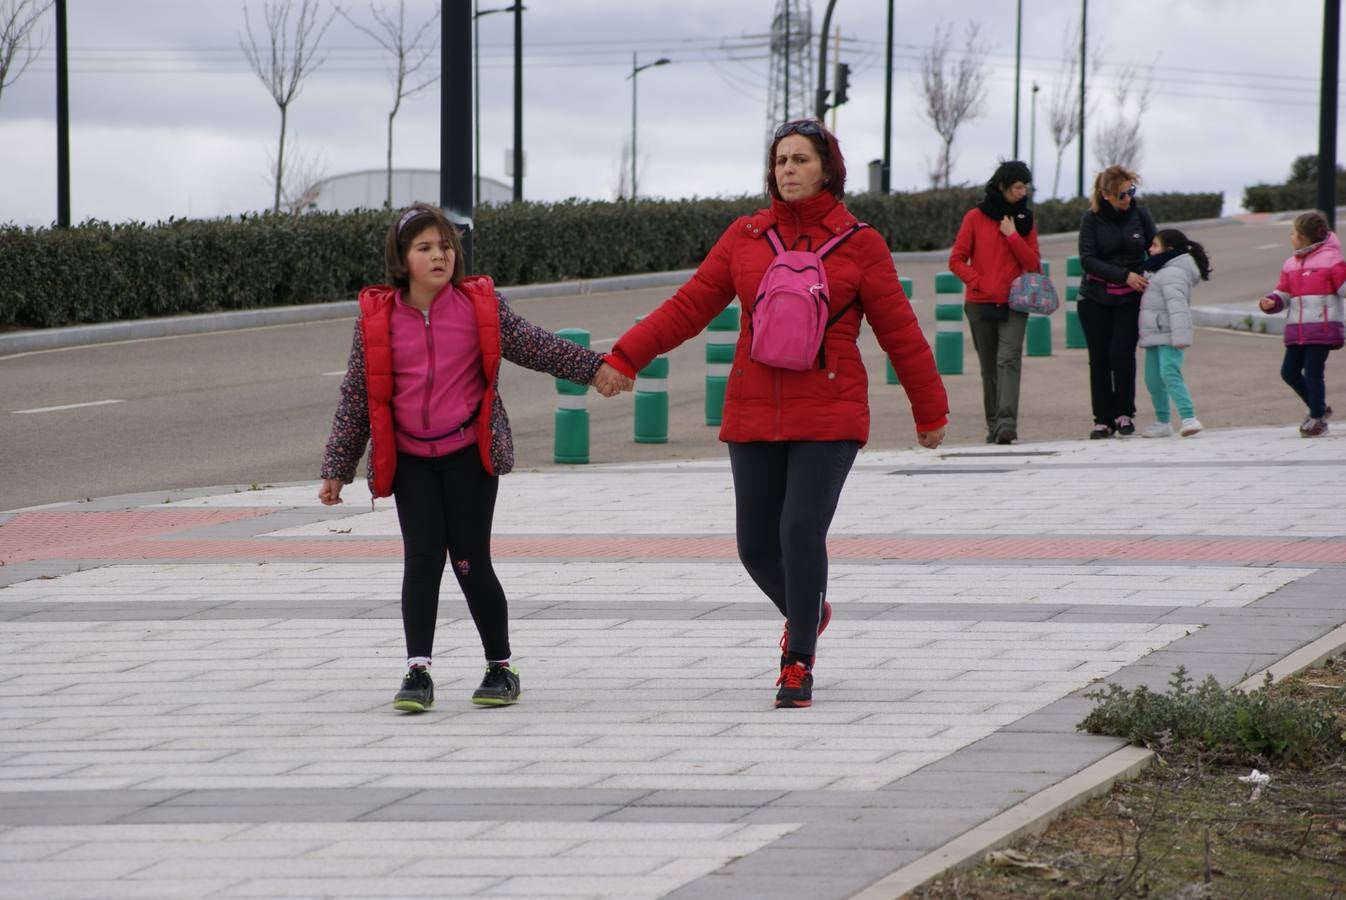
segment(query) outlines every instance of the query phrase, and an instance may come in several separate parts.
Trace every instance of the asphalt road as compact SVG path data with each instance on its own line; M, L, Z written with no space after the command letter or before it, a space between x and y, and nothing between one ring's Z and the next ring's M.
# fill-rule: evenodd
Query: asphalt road
M209 486L315 481L350 344L351 321L336 320L37 352L0 358L0 447L6 459L0 483L0 510L116 494ZM1207 426L1296 425L1304 415L1300 403L1279 380L1280 338L1202 328L1186 365L1198 415ZM591 392L592 463L715 456L723 452L714 428L704 425L704 337L698 337L671 354L670 441L662 446L632 443L632 395L607 400ZM1020 427L1021 442L1086 436L1090 423L1085 352L1063 349L1063 316L1053 317L1055 355L1025 359ZM1248 303L1271 287L1288 250L1288 222L1227 223L1190 232L1210 250L1216 269L1212 281L1197 288L1196 304ZM667 297L669 288L518 301L517 311L545 328L578 327L590 329L595 349L607 349L628 324ZM556 397L551 377L507 365L501 388L514 428L519 467L552 466L553 413ZM883 383L883 357L868 331L862 339L871 374L874 448L915 446L910 409L901 388ZM952 411L948 445L979 445L982 439L980 379L970 341L965 341L965 374L946 376ZM932 281L943 261L902 264L900 274L915 278L918 315L933 335ZM1075 252L1073 236L1044 242L1044 252L1063 291L1065 256ZM1346 395L1346 367L1335 353L1328 366L1329 397ZM1140 422L1151 420L1148 396L1138 383Z

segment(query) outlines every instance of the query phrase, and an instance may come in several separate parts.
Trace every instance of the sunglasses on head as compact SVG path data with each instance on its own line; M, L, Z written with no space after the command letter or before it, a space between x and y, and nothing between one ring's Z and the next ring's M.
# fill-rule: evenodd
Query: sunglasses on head
M816 136L821 134L821 124L811 119L793 122L788 122L782 125L775 131L774 139L778 141L791 134L795 133L807 136Z

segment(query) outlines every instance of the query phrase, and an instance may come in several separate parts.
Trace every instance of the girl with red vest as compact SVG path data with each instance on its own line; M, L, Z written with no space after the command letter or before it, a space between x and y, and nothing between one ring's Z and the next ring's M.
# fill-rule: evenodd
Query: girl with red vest
M514 704L521 692L517 670L511 664L506 600L490 558L490 530L500 477L513 467L512 438L498 388L501 359L582 384L592 383L607 397L630 385L597 354L531 324L513 312L486 276L465 276L462 247L455 227L434 207L418 203L402 212L385 239L385 266L391 285L367 287L361 293L351 352L321 470L320 500L325 506L341 503L342 486L352 481L367 442L371 446L367 472L372 497L394 496L405 551L401 601L409 668L393 703L397 710L420 713L434 704L430 668L441 578L449 557L484 647L488 671L471 699L480 706Z
M771 207L733 222L689 281L618 340L607 360L628 377L699 332L738 295L745 309L726 394L720 436L728 445L735 494L738 552L747 572L785 618L776 707L811 706L816 638L830 620L831 606L826 601L826 535L848 473L869 432L868 381L857 342L863 316L894 366L911 404L919 444L934 449L943 439L948 410L947 397L928 345L899 282L885 240L871 228L861 226L843 204L845 164L836 138L814 119L788 122L776 130L767 158L766 181ZM779 243L783 248L817 250L841 234L849 236L824 258L824 278L812 288L826 289L827 322L816 363L801 371L761 363L752 355L754 300Z

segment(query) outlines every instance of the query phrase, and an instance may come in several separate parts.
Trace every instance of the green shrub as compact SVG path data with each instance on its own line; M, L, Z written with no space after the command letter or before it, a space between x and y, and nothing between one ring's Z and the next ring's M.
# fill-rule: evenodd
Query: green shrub
M160 224L87 222L67 230L0 226L0 326L45 327L139 318L352 299L362 285L382 282L382 241L393 215L379 209L344 213L316 213L299 216L254 215L206 221L172 219ZM766 205L760 196L723 199L531 202L479 208L475 215L474 268L510 285L683 269L698 265L734 219ZM862 194L846 200L854 213L880 231L893 251L932 250L950 246L963 216L980 197L980 189L956 188L891 195ZM1158 222L1219 216L1221 194L1155 194L1145 199ZM1048 201L1036 206L1040 233L1077 230L1084 203L1073 201Z
M1223 688L1210 675L1194 689L1184 666L1173 673L1167 693L1157 694L1142 686L1129 691L1116 685L1085 695L1097 704L1077 729L1126 739L1131 743L1156 749L1185 744L1216 761L1233 764L1279 762L1302 766L1346 754L1346 741L1329 702L1272 694L1270 674L1262 686L1249 692Z
M1318 167L1316 153L1298 156L1292 163L1288 180L1282 184L1259 184L1245 187L1243 205L1249 212L1274 212L1278 211L1312 209L1317 206L1317 185ZM1338 199L1346 194L1346 169L1337 165L1335 192Z

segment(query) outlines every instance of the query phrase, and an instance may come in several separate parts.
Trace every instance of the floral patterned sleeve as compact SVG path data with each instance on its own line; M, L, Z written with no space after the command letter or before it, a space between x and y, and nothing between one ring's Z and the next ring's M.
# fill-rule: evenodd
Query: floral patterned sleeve
M589 385L603 361L602 355L591 351L527 321L512 310L503 296L497 294L503 357L516 364L582 385Z
M354 480L359 461L369 441L370 430L365 375L365 367L361 328L357 318L347 370L340 387L340 396L322 462L320 477L324 479L337 479L348 485Z

